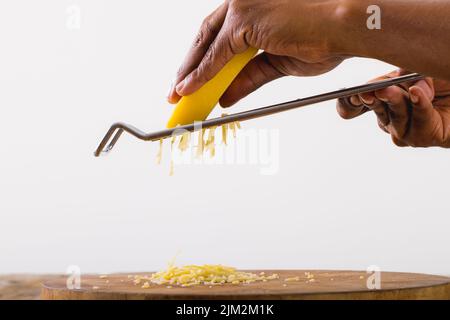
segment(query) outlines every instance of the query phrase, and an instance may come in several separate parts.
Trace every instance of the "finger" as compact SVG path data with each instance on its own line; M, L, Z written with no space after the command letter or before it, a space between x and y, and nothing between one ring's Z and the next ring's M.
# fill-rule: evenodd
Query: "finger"
M220 103L222 107L229 107L265 84L269 82L284 76L284 74L277 68L273 62L278 57L264 52L255 57L246 65L220 99Z
M432 101L429 97L429 93L427 93L428 90L423 85L417 84L409 89L410 98L413 106L412 117L412 125L415 129L420 130L424 127L433 127L429 126L430 122L434 120L435 112Z
M408 145L407 143L400 139L395 136L392 135L391 137L394 144L399 147L407 147Z
M361 101L366 107L367 108L375 113L378 119L380 124L385 128L390 122L389 116L386 103L382 102L381 100L377 99L374 92L370 92L368 93L364 93L359 95L359 97Z
M402 76L407 75L413 73L408 70L403 68L400 68L397 70L393 72L396 72L396 75L394 76Z
M380 102L378 103L377 101L377 105L373 108L373 110L377 117L380 123L386 128L390 123L390 119L388 111L386 105Z
M381 101L377 99L372 105L368 106L369 110L373 111L377 117L380 123L385 127L389 125L390 123L390 119L387 105Z
M370 110L369 106L372 106L376 98L373 92L353 96L349 99L339 99L337 105L337 111L340 116L345 119L351 119L361 115ZM398 74L398 71L394 71L386 75L378 77L369 81L368 83L371 83L379 81L394 77ZM376 109L377 116L380 115L384 123L388 124L388 117L384 111L384 113L380 110L378 105L374 108L374 112ZM366 101L362 101L363 98Z
M414 87L418 87L412 91L423 94L425 99L430 100L428 101L433 101L435 97L435 91L434 87L433 80L429 78L425 78L425 79L419 81L414 84L410 89Z
M391 78L394 77L396 77L408 75L412 73L411 71L401 68L394 72L393 71ZM398 86L406 90L407 91L410 86L414 84L414 81L410 81L408 82L404 82L397 85Z
M368 111L368 110L364 105L360 99L358 95L348 98L344 98L338 99L336 108L339 115L344 119L352 119L361 115Z
M434 86L434 82L437 80L430 77L427 77L423 79L418 81L417 80L413 81L411 81L399 84L399 86L405 89L406 90L408 90L410 86L416 85L420 82L423 84L427 84L428 88L426 92L432 94L433 96L433 97L429 96L432 101L434 98L435 87ZM398 72L397 76L402 76L410 74L414 73L413 72L403 69L399 69ZM430 93L429 89L430 90L432 91Z
M409 121L410 119L411 107L409 103L409 96L407 92L401 88L397 86L392 86L387 88L376 91L375 94L376 98L386 103L389 117L389 122L388 129L392 135L399 139L404 138L408 131L410 125Z
M377 116L377 120L379 128L384 131L384 132L389 134L389 132L385 125L381 122L379 118Z
M351 96L349 100L352 105L355 106L362 106L363 104L360 98L358 97L360 96L354 95L356 96Z
M363 93L358 95L359 98L362 103L367 106L374 104L374 103L376 99L374 92L366 92L368 93Z
M189 51L177 73L176 77L171 86L167 98L170 103L177 103L181 97L178 94L175 89L180 82L199 65L211 44L216 37L224 23L227 11L227 4L225 3L218 8L204 20L190 50Z
M237 39L229 32L227 27L225 25L219 33L214 41L209 48L198 67L191 72L184 80L177 85L176 90L179 95L184 96L189 95L201 88L204 84L210 80L232 59L234 55L244 52L249 47L243 39Z

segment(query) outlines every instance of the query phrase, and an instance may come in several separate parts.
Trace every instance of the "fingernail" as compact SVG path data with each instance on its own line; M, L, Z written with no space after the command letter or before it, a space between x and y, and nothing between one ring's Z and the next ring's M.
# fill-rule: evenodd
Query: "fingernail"
M417 104L419 101L419 97L410 92L410 98L412 102L412 103Z
M167 93L167 98L169 99L171 97L173 90L175 82L175 80L173 80L170 85L169 89Z
M374 102L374 97L372 96L361 96L361 99L364 104L368 105L372 105Z
M178 94L180 94L184 88L185 86L186 81L185 79L179 83L176 87L176 90Z
M350 99L351 104L356 107L358 107L362 104L361 103L360 99L356 96L351 96Z

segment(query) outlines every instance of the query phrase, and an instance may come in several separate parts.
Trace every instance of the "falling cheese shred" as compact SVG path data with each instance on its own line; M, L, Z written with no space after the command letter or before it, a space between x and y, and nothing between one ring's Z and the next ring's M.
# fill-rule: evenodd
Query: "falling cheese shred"
M209 130L208 137L206 141L205 148L206 150L204 151L209 152L211 158L215 156L215 133L216 127L211 127Z
M160 139L159 142L159 149L157 154L156 161L158 165L160 164L162 159L163 145L163 139Z
M186 132L181 135L181 136L178 147L181 152L185 152L188 149L191 136L191 134L190 132Z
M229 127L228 124L224 124L220 127L222 128L222 143L225 145L227 145L228 131ZM223 112L222 117L226 117L228 114Z
M144 277L135 279L135 280L147 281L153 284L159 285L170 286L176 285L177 286L187 287L199 285L204 285L209 286L230 284L234 285L245 284L261 281L265 282L271 280L279 279L279 274L273 274L269 276L253 274L255 273L238 271L234 268L220 265L190 265L178 267L170 263L168 269L163 271L152 274L150 277Z
M173 148L176 141L177 136L172 136L170 143L171 143L171 158L170 163L169 176L173 176L174 172L174 168L173 155Z
M203 155L204 151L204 147L205 143L204 138L206 130L207 129L203 129L199 131L198 135L197 150L196 157L199 158Z
M216 140L215 133L217 129L217 126L209 128L203 128L198 131L197 143L195 155L196 159L202 157L205 153L210 155L212 159L216 153ZM170 139L170 147L171 155L169 173L171 177L174 173L174 163L173 159L174 147L178 141L177 149L182 153L186 152L190 148L192 137L192 132L185 132L181 134L173 135ZM222 137L222 144L226 146L228 143L228 132L233 131L233 137L236 138L236 133L237 129L241 129L240 123L237 121L221 125ZM159 148L156 157L156 163L160 164L162 159L163 151L163 147L164 139L159 139ZM177 137L181 137L178 140ZM227 115L225 114L221 116Z
M226 125L222 125L222 143L225 145L227 145L227 140L228 130L228 126Z
M236 124L235 122L231 122L230 124L229 122L229 127L230 129L233 133L233 137L236 138Z

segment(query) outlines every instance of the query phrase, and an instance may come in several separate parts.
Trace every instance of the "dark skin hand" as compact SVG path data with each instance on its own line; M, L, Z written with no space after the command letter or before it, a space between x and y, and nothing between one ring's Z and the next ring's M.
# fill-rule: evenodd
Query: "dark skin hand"
M332 16L336 7L325 5L329 1L318 1L312 5L309 1L283 0L272 1L266 0L228 0L205 19L177 75L168 97L169 103L175 103L183 96L191 94L212 78L236 54L244 52L249 46L265 50L249 63L238 76L221 99L220 104L224 107L230 106L268 82L284 76L309 76L321 74L332 70L344 60L344 56L330 54L329 41L321 36L327 30L322 26L318 25L313 30L310 26L314 19L298 19L303 15L311 17L318 10L325 16ZM273 21L284 21L274 25Z
M219 101L224 108L230 106L268 82L284 76L311 76L329 72L349 57L364 57L378 59L411 70L434 77L414 83L390 88L338 102L338 113L345 118L353 118L367 111L374 111L382 129L390 134L397 145L404 146L426 147L431 146L450 147L450 98L450 60L447 55L450 50L450 23L446 22L450 13L450 1L396 0L378 0L382 15L382 30L369 30L366 25L368 7L373 4L372 0L227 0L205 19L185 60L180 68L168 97L169 103L177 103L182 96L191 94L216 75L219 70L236 54L243 52L250 46L264 50L245 67ZM414 54L404 54L413 50Z
M340 100L337 105L337 112L345 119L352 119L372 110L376 115L379 127L385 132L391 135L392 141L399 147L429 147L433 146L450 148L450 82L431 78L427 78L417 82L404 84L369 93L362 94L346 99ZM409 72L399 70L373 80L375 81L402 75Z

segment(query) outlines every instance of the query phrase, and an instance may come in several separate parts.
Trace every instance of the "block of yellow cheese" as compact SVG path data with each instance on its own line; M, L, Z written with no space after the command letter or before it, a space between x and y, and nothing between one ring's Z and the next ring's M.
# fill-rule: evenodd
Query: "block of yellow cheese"
M205 120L217 104L220 98L236 77L249 61L254 57L258 50L253 48L250 48L243 53L234 56L223 68L217 75L198 90L189 96L182 97L176 106L174 111L167 125L168 128L173 128L179 125L184 125L193 123L195 121L201 121Z

